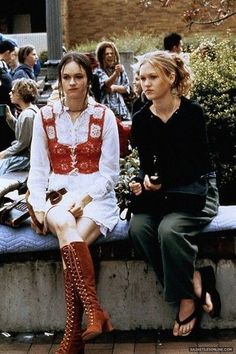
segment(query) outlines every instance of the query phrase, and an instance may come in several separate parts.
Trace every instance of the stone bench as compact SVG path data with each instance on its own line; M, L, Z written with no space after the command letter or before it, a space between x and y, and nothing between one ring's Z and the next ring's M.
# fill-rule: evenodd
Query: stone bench
M30 227L28 219L20 228L14 229L0 224L0 330L16 332L49 331L63 331L65 321L63 280L61 259L57 239L51 234L44 236L37 235ZM128 236L128 222L120 220L112 232L105 238L101 235L91 248L97 273L97 284L98 294L102 305L110 313L114 327L119 330L148 329L170 329L176 314L174 309L163 301L161 288L152 269L137 257ZM218 214L211 223L204 228L203 232L196 237L196 242L199 247L199 265L212 264L216 270L217 285L222 299L222 313L219 319L210 320L204 314L201 326L208 329L216 327L221 329L236 328L236 308L235 304L236 290L236 265L235 261L236 247L236 206L220 206Z

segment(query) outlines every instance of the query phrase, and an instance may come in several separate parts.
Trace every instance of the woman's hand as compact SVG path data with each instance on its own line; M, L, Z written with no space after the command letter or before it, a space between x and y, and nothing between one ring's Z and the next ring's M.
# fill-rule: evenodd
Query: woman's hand
M0 152L0 160L4 159L5 157L5 151L4 150Z
M34 231L38 234L46 235L47 232L44 221L45 216L45 212L34 212L36 218L40 225L41 223L42 227L41 229L38 225L37 226L35 222L31 221L31 226Z
M92 201L92 198L88 195L87 195L79 201L75 202L68 211L76 218L78 218L82 216L83 214L83 210L86 205Z
M124 71L124 66L122 64L118 64L116 65L115 66L115 71L118 75Z
M76 202L76 203L72 205L72 206L68 211L76 218L78 218L82 216L83 215L83 211L84 207L83 203L79 202Z
M142 192L142 186L140 182L137 182L133 181L129 183L129 187L132 193L133 193L137 196L141 194Z
M150 179L148 175L145 175L144 181L144 185L143 183L145 190L153 191L157 191L160 190L160 189L162 185L160 184L154 184L150 182Z

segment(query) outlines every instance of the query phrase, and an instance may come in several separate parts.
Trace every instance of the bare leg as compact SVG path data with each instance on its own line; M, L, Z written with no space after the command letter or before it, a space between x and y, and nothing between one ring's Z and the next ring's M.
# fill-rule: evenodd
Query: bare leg
M202 289L201 275L200 274L198 271L194 271L193 279L194 287L194 291L195 295L199 298L201 297ZM213 309L213 305L211 299L211 297L209 293L206 293L206 297L205 302L207 303L203 305L203 308L205 312L210 313Z

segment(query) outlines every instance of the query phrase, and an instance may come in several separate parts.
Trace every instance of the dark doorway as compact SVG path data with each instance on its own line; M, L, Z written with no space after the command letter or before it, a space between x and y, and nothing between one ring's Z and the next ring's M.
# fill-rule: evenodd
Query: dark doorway
M21 33L28 32L32 33L41 32L46 32L46 11L45 0L34 0L36 1L28 0L13 0L4 2L4 8L2 8L0 16L0 32L9 34L14 33Z

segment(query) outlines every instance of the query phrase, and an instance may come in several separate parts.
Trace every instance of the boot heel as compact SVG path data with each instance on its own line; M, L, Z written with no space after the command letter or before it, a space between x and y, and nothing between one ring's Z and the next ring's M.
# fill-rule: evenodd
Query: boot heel
M105 332L110 332L114 330L114 329L110 320L108 320L110 319L106 320L104 324L103 323L103 328L101 329Z

